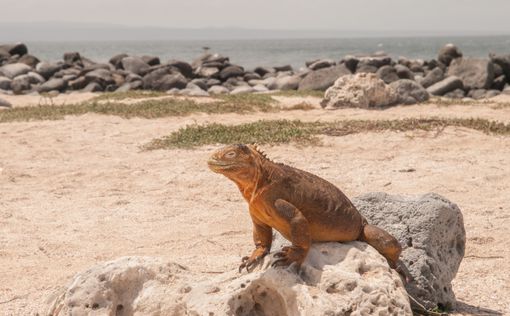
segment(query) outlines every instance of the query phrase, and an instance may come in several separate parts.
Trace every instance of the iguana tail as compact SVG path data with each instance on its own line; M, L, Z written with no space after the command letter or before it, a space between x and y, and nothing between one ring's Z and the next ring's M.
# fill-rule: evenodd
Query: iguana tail
M362 231L360 235L359 240L367 243L373 247L386 258L391 268L395 269L397 266L397 262L399 258L402 248L400 244L397 239L390 234L384 230L376 226L366 223L363 227Z

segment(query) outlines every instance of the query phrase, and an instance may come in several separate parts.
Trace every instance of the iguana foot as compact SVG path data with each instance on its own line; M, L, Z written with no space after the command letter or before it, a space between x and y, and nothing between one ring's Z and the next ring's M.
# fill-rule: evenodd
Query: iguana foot
M273 257L280 258L276 260L270 265L273 267L283 267L291 265L291 264L296 262L298 270L306 256L307 252L305 249L299 247L291 246L286 246L281 249L281 251L276 253Z
M239 272L240 274L244 268L245 270L245 267L248 272L251 272L261 261L269 252L269 250L264 248L258 248L253 251L253 252L251 256L246 256L242 258L242 262L240 266L239 267Z

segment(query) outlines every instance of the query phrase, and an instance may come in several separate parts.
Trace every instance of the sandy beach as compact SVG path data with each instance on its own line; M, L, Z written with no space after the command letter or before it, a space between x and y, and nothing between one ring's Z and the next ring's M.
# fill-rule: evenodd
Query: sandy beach
M394 107L384 110L343 109L328 111L319 109L319 98L278 97L279 104L289 106L305 101L317 107L309 111L298 110L267 113L207 115L201 114L153 119L125 118L94 114L67 117L63 120L0 123L0 281L0 315L43 315L49 298L77 273L97 263L129 255L155 256L177 262L194 270L213 274L237 268L241 257L252 251L251 224L245 203L234 184L208 170L206 161L210 153L221 145L209 145L190 150L181 149L145 151L140 146L189 124L216 122L231 124L281 118L309 121L328 121L348 119L393 119L413 117L480 118L510 123L510 107L482 102L474 105L442 105L430 104ZM510 315L510 252L507 246L510 242L510 140L508 136L489 135L465 128L450 127L438 132L411 131L354 134L342 137L321 136L321 146L310 147L293 144L262 147L270 158L314 173L334 183L350 197L381 190L392 194L416 195L435 191L457 204L463 212L467 236L466 254L454 283L454 290L458 300L457 315ZM16 107L38 104L40 96L2 96ZM54 102L69 104L89 99L95 94L74 94L59 96ZM498 102L509 102L504 97ZM415 172L401 172L410 169Z

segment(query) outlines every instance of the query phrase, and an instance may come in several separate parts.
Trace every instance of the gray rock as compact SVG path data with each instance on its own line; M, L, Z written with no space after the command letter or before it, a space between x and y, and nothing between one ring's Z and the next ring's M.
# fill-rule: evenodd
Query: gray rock
M501 91L492 89L486 92L485 98L491 98L501 94Z
M27 65L32 68L35 68L36 66L40 61L37 57L34 56L29 54L25 54L20 58L18 60L19 63L23 63Z
M197 86L201 89L205 91L207 91L208 88L207 81L206 79L198 78L197 79L193 79L188 85L191 83ZM188 86L187 87L188 89Z
M324 98L321 102L321 107L328 109L333 109L347 107L372 108L377 108L384 107L395 104L398 100L398 96L395 91L383 82L377 75L370 73L358 73L353 75L342 76L335 82L333 86L326 90Z
M267 74L275 73L277 71L273 68L267 67L256 67L253 71L261 76L263 76Z
M118 87L115 91L116 92L126 92L132 90L132 88L131 83L127 82L123 84Z
M502 71L506 77L507 80L510 84L510 54L504 55L502 55L490 54L491 61L495 64L499 65L501 67Z
M104 89L101 85L96 82L90 82L90 83L86 85L86 87L81 91L86 92L100 92L104 91Z
M465 97L465 91L462 89L456 89L443 95L444 97L456 99L461 99Z
M229 92L229 90L227 88L220 85L213 85L215 86L211 86L208 90L208 93L213 95L220 94L228 94Z
M451 62L448 71L448 76L457 76L462 80L465 89L489 89L494 79L494 69L493 64L489 59L466 58L457 58Z
M463 56L459 49L453 44L449 43L444 46L439 50L438 55L438 61L447 66L449 66L452 60L459 58Z
M487 91L486 89L473 89L468 92L467 97L471 98L476 100L485 98Z
M110 57L109 63L115 67L117 69L122 69L122 64L121 62L124 58L129 56L129 55L125 53L121 53L116 55L111 58Z
M458 206L437 194L432 193L416 198L410 198L389 195L385 193L371 193L355 198L353 202L360 212L370 222L388 231L400 241L404 248L400 258L413 278L406 286L408 293L420 301L428 308L433 308L437 306L441 308L450 308L455 306L455 297L451 283L457 272L464 255L466 238L462 214Z
M38 91L41 93L52 91L54 90L62 92L67 88L67 83L68 82L63 79L59 78L52 78L44 83L38 87Z
M263 93L271 91L265 86L263 85L256 85L252 87L254 88L253 89L255 93Z
M115 82L112 76L112 73L108 70L100 68L87 73L85 77L88 81L89 82L95 82L102 86L104 88L108 87L107 86L115 84Z
M391 83L400 79L395 68L389 65L384 65L386 66L383 66L377 70L376 75L381 79L387 84Z
M386 65L390 65L392 61L390 56L384 55L379 56L376 55L372 56L363 56L359 58L359 61L355 72L359 72L358 68L368 66L374 67L377 69L381 67Z
M210 87L217 85L221 85L221 81L217 79L213 78L209 78L208 80L207 78L207 86Z
M73 90L79 90L85 88L89 82L85 77L86 76L82 76L68 82L68 87Z
M196 69L194 73L198 76L204 78L209 78L218 77L220 72L218 68L214 67L200 67Z
M429 94L421 85L414 81L409 79L403 79L393 82L389 86L395 90L398 95L398 102L402 104L414 104L423 102L428 100L430 96Z
M359 63L356 69L356 73L376 73L378 69L376 66Z
M350 55L346 55L342 61L345 65L351 72L351 73L355 73L356 71L357 66L359 62L359 59L354 56Z
M324 91L333 85L338 78L347 75L351 74L350 70L343 64L338 65L309 72L303 79L299 84L298 90L319 90Z
M169 73L170 70L165 68L161 68L150 73L143 77L143 84L144 89L149 89L161 91L167 91L173 88L182 89L186 87L187 83L187 79L180 73Z
M172 67L174 67L179 70L179 72L187 78L191 78L193 74L193 70L191 65L188 63L183 61L175 60L171 60L166 64Z
M31 71L32 69L31 67L23 63L15 63L11 64L8 64L1 67L0 68L0 74L2 74L6 77L12 79L16 77L27 73Z
M427 88L440 81L444 79L444 72L438 67L437 67L432 70L428 72L426 76L421 80L418 82L425 88Z
M125 78L125 82L141 81L144 79L139 75L131 73L129 73Z
M502 67L500 67L502 66L493 62L494 70L494 77L496 78L500 76L504 76L505 74ZM492 59L491 60L492 62Z
M281 72L292 71L293 69L291 65L285 65L281 66L275 66L273 67L276 72Z
M18 76L11 81L11 88L14 94L21 94L26 91L31 89L31 77L26 74Z
M312 70L318 70L324 68L332 67L332 66L336 65L335 61L334 61L330 59L320 59L322 60L318 60L306 66Z
M145 55L141 57L141 60L150 66L154 66L162 64L161 63L159 57L155 56L154 56Z
M230 65L221 70L219 74L220 79L225 81L226 80L233 77L239 77L244 75L244 68L236 65Z
M247 86L240 86L235 88L229 93L234 95L237 94L243 94L256 92L256 91L253 87Z
M284 76L278 77L270 84L266 87L270 90L297 90L301 81L301 77L295 75L293 76ZM257 84L260 85L265 86L262 84Z
M44 77L43 77L39 74L35 72L32 71L26 74L30 77L32 85L33 84L40 84L46 81Z
M39 62L36 67L36 71L46 79L48 79L54 75L56 73L62 69L62 65L49 63L47 62Z
M407 66L398 64L394 67L396 71L399 78L402 79L406 79L415 80L415 76L414 74Z
M244 76L243 77L244 81L249 82L251 80L260 80L261 78L262 77L258 74L254 72L245 72Z
M11 88L11 82L12 80L6 77L2 76L0 76L0 89L5 90L10 90Z
M446 94L447 93L457 89L462 89L464 88L463 83L461 79L455 76L450 76L428 87L427 90L430 94L435 95L441 96Z
M148 73L150 69L150 65L145 62L142 58L136 57L126 57L121 60L121 62L122 68L127 71L138 75L143 76Z
M79 53L80 52L65 52L63 56L64 63L67 65L74 66L72 65L82 66L83 68L83 64L81 56Z
M28 53L28 51L27 46L23 43L14 43L16 44L0 45L0 51L4 51L11 55L15 55L22 56Z
M11 108L12 106L12 104L6 100L2 98L0 98L0 108Z
M505 75L502 75L494 79L493 83L491 87L491 89L495 89L500 91L503 90L507 81Z
M198 96L196 97L205 96L209 96L209 92L205 91L195 84L191 82L189 82L186 87L186 88L179 91L180 96L181 95L192 96Z

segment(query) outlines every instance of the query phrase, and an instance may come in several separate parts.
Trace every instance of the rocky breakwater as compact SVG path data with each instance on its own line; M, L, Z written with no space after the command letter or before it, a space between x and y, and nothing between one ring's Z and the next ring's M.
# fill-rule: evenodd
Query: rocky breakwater
M395 60L383 53L377 53L369 55L349 55L339 60L321 59L306 62L304 67L297 70L288 65L247 69L240 65L233 64L228 57L217 54L205 54L190 63L179 60L162 61L156 56L133 56L122 54L114 56L107 62L95 62L76 52L68 52L63 54L62 60L54 62L42 61L30 54L26 44L19 43L10 45L0 45L0 93L21 94L78 91L96 92L103 91L125 91L141 89L164 91L174 94L198 96L227 93L233 94L263 92L274 90L327 90L341 77L356 74L372 73L386 84L392 84L401 96L396 102L408 104L419 102L424 98L411 95L413 91L423 87L428 94L456 98L463 98L467 97L476 99L494 96L503 92L510 93L510 55L498 55L492 54L487 58L465 58L458 48L451 44L444 46L439 52L437 58L428 60L402 58Z
M283 315L412 315L409 295L428 308L455 308L455 299L451 284L464 254L465 234L461 212L456 205L436 194L429 194L414 198L388 195L383 193L370 193L352 200L360 211L369 221L389 231L397 237L403 246L402 259L403 267L409 279L404 283L396 271L389 268L386 260L373 248L365 243L357 241L346 243L314 243L300 271L296 271L293 266L286 268L272 268L273 253L289 243L277 234L273 242L273 251L250 273L239 273L236 268L213 276L209 274L192 271L180 264L150 257L125 257L97 265L76 275L67 286L54 293L45 315Z

